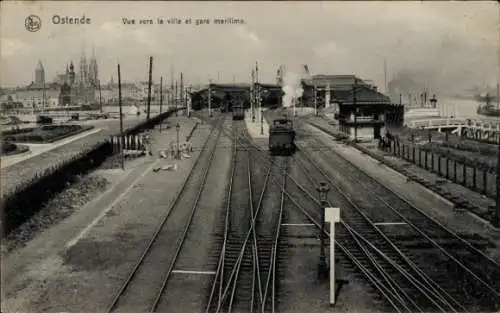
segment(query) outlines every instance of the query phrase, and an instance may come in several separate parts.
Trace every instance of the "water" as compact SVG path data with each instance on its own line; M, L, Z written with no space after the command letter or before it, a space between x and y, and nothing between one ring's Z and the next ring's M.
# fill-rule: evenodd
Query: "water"
M458 118L485 119L500 119L500 117L489 117L477 114L477 110L480 104L480 103L474 100L460 99L456 99L452 98L446 99L446 98L442 100L438 100L438 106L443 105L445 106L444 111L446 115L441 117L446 117L453 116Z

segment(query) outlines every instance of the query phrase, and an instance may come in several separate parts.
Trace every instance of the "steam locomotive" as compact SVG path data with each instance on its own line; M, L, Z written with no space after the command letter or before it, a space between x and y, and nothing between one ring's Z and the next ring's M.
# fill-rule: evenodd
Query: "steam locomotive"
M272 155L279 155L286 156L290 155L294 152L296 147L294 142L296 134L294 129L292 120L285 116L282 118L274 119L272 124L269 129L269 150Z
M245 112L244 108L243 103L239 103L241 104L233 105L232 110L232 116L233 120L243 120L245 116Z

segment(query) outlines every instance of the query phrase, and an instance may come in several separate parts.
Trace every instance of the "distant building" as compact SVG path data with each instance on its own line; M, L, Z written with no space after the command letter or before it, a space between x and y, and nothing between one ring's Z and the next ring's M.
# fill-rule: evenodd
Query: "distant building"
M58 79L61 83L59 99L59 104L64 106L73 105L91 104L96 103L100 82L98 74L98 65L94 50L89 63L83 51L82 53L79 66L79 73L75 73L75 68L73 63L71 60L69 67L66 64L66 73L58 75Z
M35 77L34 86L36 86L36 88L45 88L45 73L43 65L41 61L40 60L37 67L35 70Z

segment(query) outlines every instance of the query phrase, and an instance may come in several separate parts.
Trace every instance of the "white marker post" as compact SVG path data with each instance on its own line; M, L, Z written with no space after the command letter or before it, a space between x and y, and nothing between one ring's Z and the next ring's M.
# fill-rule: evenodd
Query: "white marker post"
M335 247L335 223L340 222L340 208L333 208L329 207L325 209L325 221L330 223L330 304L333 305L335 304L335 253L334 255Z

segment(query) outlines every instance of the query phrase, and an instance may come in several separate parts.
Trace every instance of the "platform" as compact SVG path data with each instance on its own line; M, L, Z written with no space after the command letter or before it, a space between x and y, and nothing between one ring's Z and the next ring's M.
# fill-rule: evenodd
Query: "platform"
M255 122L252 121L252 114L251 110L247 110L245 114L245 121L246 125L251 137L255 139L261 139L268 138L269 134L269 126L265 118L261 119L261 112L257 110L255 110ZM261 126L263 131L261 133ZM265 108L264 111L266 110Z

